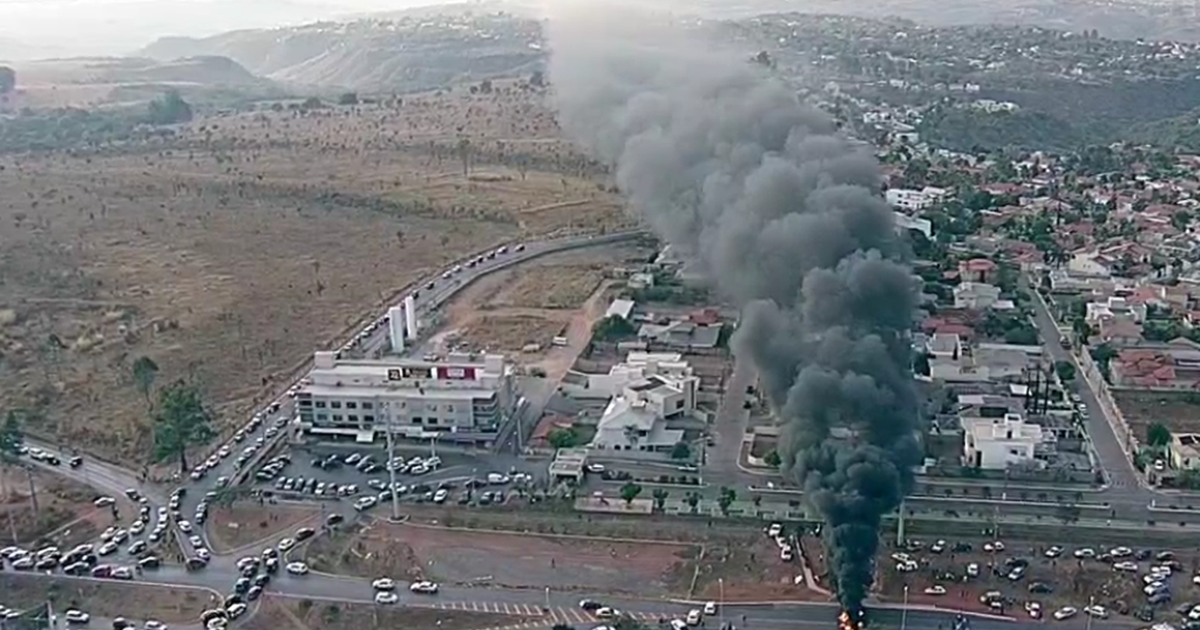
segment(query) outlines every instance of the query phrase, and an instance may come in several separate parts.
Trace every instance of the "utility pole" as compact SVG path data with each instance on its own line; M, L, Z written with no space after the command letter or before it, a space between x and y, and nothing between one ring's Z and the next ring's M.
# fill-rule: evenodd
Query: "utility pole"
M724 585L723 578L719 578L718 581L719 589L718 604L719 628L725 628L724 619Z
M385 423L385 431L388 461L386 465L389 476L389 486L392 508L391 517L392 521L400 520L399 502L395 470L395 456L393 432L393 422L390 404L386 401L377 399L376 407L384 412L381 415Z
M903 602L901 616L900 630L906 630L908 606L909 600L909 586L906 584L903 589Z

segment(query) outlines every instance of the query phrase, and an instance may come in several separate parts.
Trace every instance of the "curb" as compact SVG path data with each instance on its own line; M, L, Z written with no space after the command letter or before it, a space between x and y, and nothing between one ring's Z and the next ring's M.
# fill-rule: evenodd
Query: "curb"
M699 547L704 543L648 539L577 535L579 534L561 534L530 532L523 532L465 527L458 527L439 525L433 525L411 522L403 522L404 526L428 529L439 529L449 531L506 535L514 536L548 537L578 540L613 542L636 544L652 544L676 546L686 546Z

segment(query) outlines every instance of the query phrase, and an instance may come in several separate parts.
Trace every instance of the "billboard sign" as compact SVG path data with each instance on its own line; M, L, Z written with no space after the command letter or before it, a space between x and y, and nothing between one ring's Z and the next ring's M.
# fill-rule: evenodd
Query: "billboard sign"
M402 373L400 369L387 369L387 381L398 381L402 379Z
M439 379L448 380L476 380L476 375L475 368L471 367L460 367L440 366L436 368L437 370L437 375Z
M427 367L405 367L401 369L403 377L407 379L429 379L433 378L431 369Z

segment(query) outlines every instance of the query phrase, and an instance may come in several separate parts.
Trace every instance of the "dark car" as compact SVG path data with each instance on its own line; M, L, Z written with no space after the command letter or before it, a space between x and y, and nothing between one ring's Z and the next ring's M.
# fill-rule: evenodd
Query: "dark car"
M77 468L82 465L84 460L81 456L75 456L70 459L68 463L71 468Z
M313 537L315 534L315 530L311 528L304 527L297 530L294 537L296 541L303 541Z
M154 556L150 556L140 559L138 563L143 569L155 569L160 567L161 563L160 559Z
M253 586L263 587L271 581L271 575L263 573L256 575L253 579Z
M119 617L112 620L112 626L113 630L121 630L132 629L136 628L136 626L123 618Z
M186 564L186 569L190 571L197 571L207 567L207 562L201 558L197 557L192 557L187 559Z
M326 524L331 526L339 524L344 522L345 518L343 515L336 513L332 513L326 517Z
M236 593L232 593L224 598L223 605L224 608L227 609L233 605L239 603L244 603L242 596Z
M237 580L234 585L234 592L238 594L243 594L249 589L251 585L251 580L247 577L242 577Z
M251 586L247 591L245 595L247 601L254 601L258 599L262 593L263 588L259 586Z
M602 603L592 600L585 600L580 601L580 608L586 611L591 612L599 609L603 607Z

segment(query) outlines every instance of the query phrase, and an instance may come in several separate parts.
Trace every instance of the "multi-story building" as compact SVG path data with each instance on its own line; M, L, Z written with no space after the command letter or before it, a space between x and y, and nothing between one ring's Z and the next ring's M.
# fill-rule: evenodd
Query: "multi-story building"
M330 439L352 439L366 444L385 437L389 425L395 437L419 439L437 439L486 445L492 441L513 404L513 379L502 355L473 355L452 353L443 360L433 361L387 358L379 360L338 360L332 352L317 352L314 359L314 368L297 393L296 401L303 433L308 436Z

